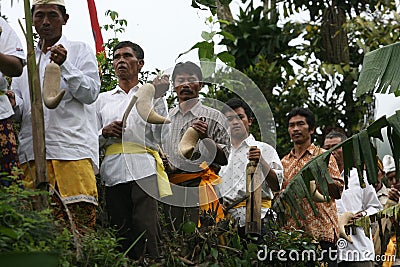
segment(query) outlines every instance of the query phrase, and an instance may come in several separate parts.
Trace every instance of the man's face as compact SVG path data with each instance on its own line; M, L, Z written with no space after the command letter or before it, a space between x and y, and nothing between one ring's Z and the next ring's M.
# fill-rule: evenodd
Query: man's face
M197 76L198 75L183 73L181 74L177 74L173 82L174 82L174 89L177 94L178 99L180 103L198 97L202 86L202 83Z
M49 4L42 5L35 5L33 15L32 13L33 19L33 25L40 37L48 42L54 41L54 44L62 35L62 26L65 25L68 19L68 15L63 16L57 5Z
M114 52L113 61L113 66L117 76L121 80L128 80L137 79L140 72L144 64L144 59L137 59L136 54L131 47L123 47L118 49Z
M248 137L249 133L249 128L252 124L252 120L251 118L249 119L246 114L243 108L239 107L234 110L226 112L225 115L227 118L229 123L231 135L231 137L237 140L243 140Z
M314 132L314 129L309 129L309 126L307 122L306 123L306 118L300 115L296 115L289 120L288 131L291 138L294 143L300 145L308 142L311 143L311 136Z
M386 174L387 180L390 186L391 186L394 185L392 186L396 185L396 172L394 171L390 171L392 172L387 172Z
M325 139L323 148L327 150L342 142L340 137L336 137L334 138L327 138ZM341 164L343 164L343 152L342 147L335 149L332 153L338 163L338 165Z

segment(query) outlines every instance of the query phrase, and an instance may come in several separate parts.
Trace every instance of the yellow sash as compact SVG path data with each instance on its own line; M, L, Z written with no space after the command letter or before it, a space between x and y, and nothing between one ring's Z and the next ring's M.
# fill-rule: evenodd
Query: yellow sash
M111 145L106 148L105 156L116 154L137 154L146 153L151 154L154 158L156 162L158 188L160 196L161 197L172 195L172 193L169 182L167 174L166 174L162 160L158 152L157 151L133 142L126 142L122 143L116 143Z
M218 197L213 187L215 185L221 183L221 178L211 169L208 166L204 161L200 166L204 170L196 173L172 174L170 179L171 183L178 184L183 182L188 181L201 177L201 181L199 185L199 195L200 209L204 211L214 211L216 214L216 222L217 222L224 218L222 206L219 202ZM198 225L200 228L200 219Z
M388 245L387 244L387 249L385 253L385 257L386 259L384 263L383 261L382 267L391 267L393 264L393 259L395 258L396 250L396 235L393 235L390 239Z
M266 208L271 208L272 202L270 199L262 199L261 207ZM239 203L233 208L246 207L246 201L243 201Z

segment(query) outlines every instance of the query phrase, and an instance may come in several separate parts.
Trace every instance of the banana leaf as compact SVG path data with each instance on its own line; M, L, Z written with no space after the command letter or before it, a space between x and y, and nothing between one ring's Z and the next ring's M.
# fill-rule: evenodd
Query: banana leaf
M375 50L365 54L361 71L358 81L356 92L356 98L368 92L385 93L393 93L397 96L400 95L399 87L400 83L400 68L398 67L400 64L400 43L395 43Z
M359 133L359 136L360 144L362 144L361 149L364 160L369 184L375 184L378 182L377 175L378 170L377 163L376 155L377 155L376 149L374 148L370 141L370 139L366 130L364 130ZM360 184L362 188L365 188L365 183L361 176L360 178Z
M344 165L344 175L345 189L348 189L348 180L350 173L350 171L353 167L353 152L351 139L347 139L350 141L345 141L343 144L342 148Z
M357 134L352 137L353 151L353 158L354 166L357 170L358 175L359 179L363 179L363 166L364 162L363 161L361 152L360 148L359 135ZM361 185L361 180L360 183Z

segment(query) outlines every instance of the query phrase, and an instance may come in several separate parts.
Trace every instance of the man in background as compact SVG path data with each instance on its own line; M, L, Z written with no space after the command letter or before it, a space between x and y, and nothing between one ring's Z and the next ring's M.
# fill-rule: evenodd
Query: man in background
M363 179L366 185L365 188L361 188L357 170L354 168L350 170L350 174L348 178L348 188L344 190L340 199L336 199L336 204L339 216L345 212L351 212L355 214L351 221L374 214L382 209L382 206L376 194L374 187L368 183L365 171ZM343 247L338 247L338 258L339 266L364 267L362 266L370 267L374 266L375 254L374 246L371 233L367 237L362 227L355 227L355 234L351 228L349 236L352 238L353 243L347 242L347 246ZM324 149L328 150L346 140L347 138L342 132L332 131L326 135L324 143ZM342 146L332 152L338 164L339 169L343 178L344 178L344 163Z
M14 133L11 117L14 113L7 95L12 96L12 92L7 92L8 88L8 82L4 76L14 77L21 76L25 58L21 43L14 31L4 19L0 17L0 185L10 186L11 181L8 176L14 176L21 178L19 174L15 172L15 169L20 167L18 158L16 137Z
M338 221L336 205L334 199L340 199L344 183L336 162L332 155L329 160L328 169L334 183L328 185L328 190L331 198L330 202L314 203L318 211L316 216L311 206L306 200L302 206L306 217L304 220L298 215L299 226L296 222L292 217L289 217L285 226L303 230L314 238L320 245L322 250L327 251L336 251L336 242L338 239ZM311 160L326 151L312 143L312 135L315 130L315 117L311 110L304 108L293 108L288 115L288 131L295 147L289 153L281 159L284 170L284 175L283 190L304 165ZM324 261L328 262L328 266L337 266L336 259L329 258L329 253L325 253Z

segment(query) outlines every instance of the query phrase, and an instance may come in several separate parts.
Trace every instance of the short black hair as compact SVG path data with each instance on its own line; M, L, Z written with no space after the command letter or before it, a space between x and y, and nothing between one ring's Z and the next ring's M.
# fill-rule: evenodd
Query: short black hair
M56 5L60 11L62 15L62 16L66 16L67 14L65 6L61 5ZM33 5L31 8L31 13L33 16L34 10L36 5Z
M174 83L176 76L180 74L187 73L185 74L195 75L198 77L199 81L203 81L203 77L201 69L198 65L190 61L186 61L188 62L180 62L175 65L172 75L172 82Z
M241 107L243 108L248 119L253 118L253 114L250 107L246 102L241 99L234 97L236 98L232 98L225 102L225 104L222 110L223 115L224 114L231 110L234 110Z
M340 138L342 143L344 141L348 138L347 137L344 133L334 130L330 132L325 136L325 139L327 139Z
M299 115L305 117L306 119L306 121L309 127L309 130L314 129L315 129L315 116L313 112L310 109L301 107L297 107L295 108L294 108L289 112L287 121L289 124L290 119L295 116Z
M113 56L115 52L115 51L121 48L128 47L129 47L135 52L137 59L144 59L144 52L142 48L137 44L130 41L120 41L113 49Z

